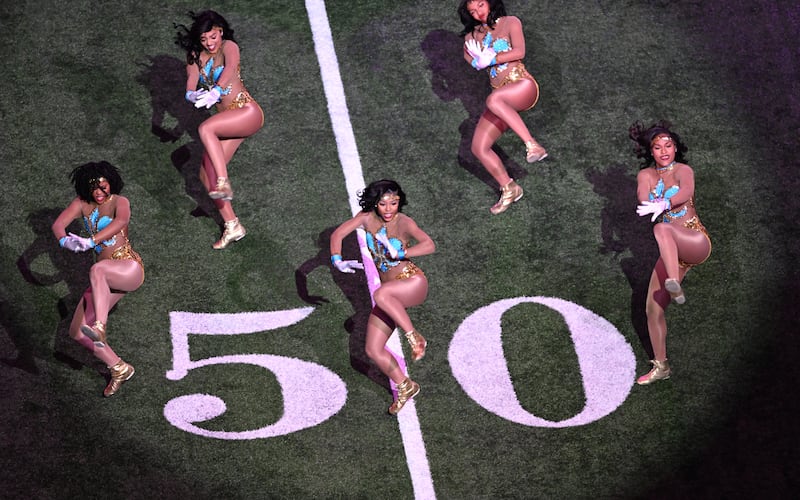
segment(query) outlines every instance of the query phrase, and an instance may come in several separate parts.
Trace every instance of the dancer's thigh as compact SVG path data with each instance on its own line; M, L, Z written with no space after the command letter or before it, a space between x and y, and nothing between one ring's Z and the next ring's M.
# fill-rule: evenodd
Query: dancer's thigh
M126 260L106 259L98 262L93 265L92 272L101 275L112 290L116 290L124 292L129 292L138 289L142 282L144 271L137 261L131 260Z

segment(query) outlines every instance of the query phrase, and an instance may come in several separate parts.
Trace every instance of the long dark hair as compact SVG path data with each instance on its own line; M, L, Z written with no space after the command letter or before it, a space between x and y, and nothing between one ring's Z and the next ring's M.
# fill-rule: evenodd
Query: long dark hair
M377 214L377 206L379 201L386 193L391 192L399 196L398 212L402 212L402 208L406 203L406 196L399 184L395 181L386 179L371 182L368 186L358 194L359 204L362 208L362 212L368 212L372 210Z
M74 186L77 195L81 200L92 203L93 199L92 193L99 183L101 178L105 178L109 185L109 195L114 194L119 194L122 190L124 183L117 168L106 161L87 163L77 167L70 172L70 179Z
M464 28L462 32L458 35L463 37L467 34L472 32L476 26L480 25L481 23L472 17L467 8L467 4L475 0L462 0L457 10ZM484 0L490 5L490 11L487 20L487 24L492 29L499 18L507 15L504 5L503 0Z
M672 124L666 120L661 120L646 128L641 121L636 120L629 128L629 137L635 142L634 151L636 157L643 160L641 168L647 168L655 164L655 160L652 155L651 146L653 139L661 135L668 135L673 141L675 145L675 160L681 163L685 163L684 154L688 151L688 147L683 143L679 135L675 132L671 130Z
M216 27L222 29L222 36L223 40L230 40L236 42L233 30L223 16L212 10L207 10L196 14L190 11L188 14L193 21L190 27L183 24L172 24L178 30L175 40L176 45L177 45L186 51L186 58L187 64L194 64L198 62L200 54L204 49L200 41L201 36Z

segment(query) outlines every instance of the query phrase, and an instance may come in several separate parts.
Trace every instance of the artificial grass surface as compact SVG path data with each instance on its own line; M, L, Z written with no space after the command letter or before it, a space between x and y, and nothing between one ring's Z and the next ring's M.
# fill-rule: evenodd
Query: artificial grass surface
M793 390L797 286L796 173L797 157L797 6L768 1L708 5L691 2L508 2L509 12L523 19L528 49L526 63L541 85L541 101L524 118L551 155L541 164L527 165L521 142L509 132L497 144L526 193L524 199L498 218L487 213L497 190L469 152L468 142L489 84L461 60L455 4L366 0L329 3L327 7L365 180L396 178L410 196L407 211L437 242L437 253L417 260L431 280L428 301L410 314L431 342L429 354L411 373L424 386L417 407L436 494L441 498L502 498L787 496L798 482ZM385 388L355 368L365 359L358 345L369 304L363 277L332 274L326 255L330 229L351 215L305 9L301 2L222 2L214 6L233 24L242 49L244 82L266 111L266 127L240 147L231 165L238 214L249 235L222 253L211 250L219 221L198 215L211 207L194 174L201 152L195 129L205 115L183 102L183 58L172 43L173 25L198 5L71 2L69 7L36 1L0 7L8 86L1 99L3 173L0 304L3 399L2 476L4 498L91 498L113 495L129 498L364 498L413 496L396 421L383 414L391 399ZM625 131L632 120L671 119L690 147L688 159L697 174L697 208L714 241L713 255L686 278L687 305L667 311L674 379L648 387L634 387L619 409L589 425L560 429L528 427L501 419L472 402L452 375L446 349L460 322L480 307L511 296L554 296L577 303L610 321L630 343L642 374L649 350L643 325L642 296L656 252L648 224L634 214L636 163ZM103 368L67 337L66 327L87 280L89 261L58 249L48 227L74 194L66 176L78 164L106 159L122 169L133 211L130 239L145 259L146 283L112 312L109 331L116 350L137 368L137 376L112 400L101 399ZM318 426L278 438L236 441L203 438L174 428L163 416L165 403L182 395L205 391L226 401L229 411L201 427L233 431L259 428L280 418L283 398L271 372L243 365L205 367L176 382L164 377L173 364L170 311L228 313L293 309L313 305L309 318L288 328L244 336L191 338L191 359L247 353L275 354L320 363L342 378L349 392L342 411ZM557 422L580 412L584 396L575 354L561 316L538 304L518 306L503 316L503 348L519 401L531 413Z

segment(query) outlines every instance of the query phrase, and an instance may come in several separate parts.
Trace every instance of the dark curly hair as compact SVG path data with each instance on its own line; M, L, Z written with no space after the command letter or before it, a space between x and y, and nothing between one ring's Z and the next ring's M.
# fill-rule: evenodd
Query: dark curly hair
M86 163L73 169L69 176L74 186L77 195L81 200L92 203L93 199L92 193L99 183L101 178L105 178L109 185L109 191L108 195L119 194L124 186L124 183L121 177L118 169L107 161Z
M187 64L194 64L198 62L200 54L204 49L200 41L201 36L216 27L222 29L222 36L223 40L230 40L236 42L234 38L234 31L223 16L212 10L207 10L196 14L190 11L188 14L193 20L190 28L183 24L172 23L178 31L175 38L175 44L186 51L186 58Z
M655 165L655 160L652 155L651 146L653 139L660 135L669 135L675 144L675 160L682 163L686 162L684 155L689 149L682 141L679 135L675 132L671 130L672 125L669 121L661 120L646 128L641 121L636 120L629 128L629 137L635 142L634 151L636 157L643 160L641 167L643 169Z
M371 183L358 193L359 204L362 208L362 212L369 212L371 209L377 213L377 206L379 201L386 193L391 192L399 196L398 212L402 212L403 206L406 205L406 196L399 184L395 181L386 179L382 179Z
M457 10L464 28L459 36L464 36L473 31L475 27L481 24L480 22L474 19L467 9L467 4L475 0L462 0ZM487 19L487 23L490 28L494 28L495 24L499 18L507 15L503 1L504 0L486 0L490 7L490 11Z

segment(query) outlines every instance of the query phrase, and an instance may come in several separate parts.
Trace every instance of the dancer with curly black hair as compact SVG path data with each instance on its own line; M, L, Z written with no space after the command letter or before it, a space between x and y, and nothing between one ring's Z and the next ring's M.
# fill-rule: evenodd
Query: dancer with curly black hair
M502 213L513 203L523 198L523 189L509 175L499 156L492 148L494 144L507 129L511 128L526 145L526 160L530 163L537 162L547 157L549 153L534 139L519 113L534 107L539 99L539 85L521 62L527 52L521 22L517 17L507 15L503 0L462 0L457 12L465 29L459 34L465 37L464 59L478 70L487 69L493 89L486 101L486 107L477 124L473 136L471 150L502 189L500 198L490 209L492 214Z
M416 223L412 218L402 213L402 209L406 202L406 196L398 183L392 180L379 180L368 185L359 195L359 201L362 211L335 229L331 236L330 247L332 264L341 272L353 273L355 269L363 269L363 264L355 260L344 260L341 254L342 242L345 236L358 229L366 231L366 243L380 276L381 286L374 293L374 306L368 320L366 338L366 353L382 372L397 385L397 398L389 408L389 414L397 414L407 402L419 392L419 385L405 374L391 353L384 348L396 326L402 330L412 349L412 357L416 362L425 355L427 341L414 326L406 309L424 303L428 290L427 276L409 258L432 254L435 250L435 243Z
M209 10L191 15L193 21L192 26L176 25L179 30L175 42L186 51L187 77L185 99L198 108L210 108L214 105L217 112L199 125L198 132L205 149L199 176L223 217L224 227L222 238L213 244L213 249L223 249L233 242L241 240L247 233L232 208L233 191L228 176L228 164L244 139L253 135L264 126L264 112L245 87L240 74L240 49L234 38L234 31L223 17L214 11Z
M134 375L134 367L121 359L109 346L106 329L109 312L126 294L139 288L144 280L144 268L141 257L133 249L128 239L128 227L131 213L129 199L120 195L124 183L116 167L106 161L84 164L74 169L70 176L77 195L52 225L52 231L62 247L75 252L92 251L96 261L90 269L90 286L83 295L74 313L69 332L70 336L108 366L111 377L104 391L104 396L109 397L117 393L122 384ZM66 233L66 229L74 219L81 219L89 237Z

